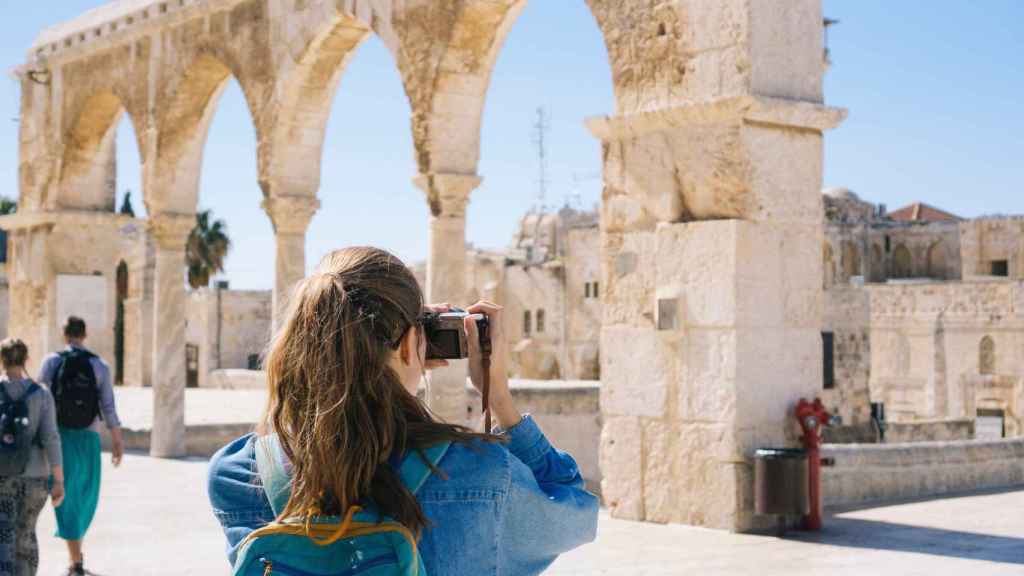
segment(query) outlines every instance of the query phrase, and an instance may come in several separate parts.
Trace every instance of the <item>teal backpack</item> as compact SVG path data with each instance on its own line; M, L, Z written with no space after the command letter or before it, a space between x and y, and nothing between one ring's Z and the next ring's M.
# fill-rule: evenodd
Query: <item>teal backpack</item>
M415 537L406 527L375 511L352 507L345 518L336 517L298 518L275 522L253 532L241 543L232 576L428 576L418 552ZM255 447L257 464L264 488L276 516L280 516L290 497L290 479L283 465L284 459L277 435L257 438ZM406 487L415 494L431 474L430 468L416 451L406 455L399 468L399 474ZM451 444L442 443L425 450L424 455L435 467Z

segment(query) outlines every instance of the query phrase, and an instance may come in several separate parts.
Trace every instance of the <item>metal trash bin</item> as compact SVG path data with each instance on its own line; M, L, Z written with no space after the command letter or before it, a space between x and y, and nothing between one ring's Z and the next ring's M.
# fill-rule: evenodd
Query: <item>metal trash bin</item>
M755 513L764 515L801 516L809 514L809 482L808 459L806 451L802 449L776 448L762 448L755 451Z

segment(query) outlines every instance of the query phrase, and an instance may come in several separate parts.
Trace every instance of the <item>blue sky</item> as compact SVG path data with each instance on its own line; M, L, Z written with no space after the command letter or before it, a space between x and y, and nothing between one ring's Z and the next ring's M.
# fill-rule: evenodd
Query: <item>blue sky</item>
M1024 213L1024 114L1016 103L1024 92L1024 37L1013 28L1024 20L1024 3L1013 0L943 0L824 0L825 14L842 21L829 36L835 64L826 79L826 100L851 110L846 124L827 135L825 186L848 186L864 198L894 208L919 199L968 217L988 213ZM468 239L481 247L505 246L520 216L536 203L537 159L530 135L538 105L550 114L548 203L558 205L571 199L588 207L600 199L600 147L581 124L584 117L612 112L613 101L607 57L601 36L582 0L535 0L518 20L498 61L484 119L480 171L485 183L474 194L468 217ZM306 238L310 265L332 248L352 244L371 244L389 248L411 262L425 257L428 213L422 193L410 183L415 173L407 102L391 58L380 42L372 39L363 46L345 73L333 107L324 152L320 210ZM273 238L269 221L259 208L260 192L256 179L254 131L240 91L233 83L222 97L206 146L199 203L225 220L236 245L228 260L226 276L235 288L269 288L273 285ZM8 69L22 62L35 34L45 26L72 17L103 2L92 0L33 2L4 0L8 17L0 24L0 59ZM0 95L0 191L13 195L17 188L17 124L19 89L14 80L5 80ZM140 212L138 155L128 121L123 121L118 136L118 190L132 189Z

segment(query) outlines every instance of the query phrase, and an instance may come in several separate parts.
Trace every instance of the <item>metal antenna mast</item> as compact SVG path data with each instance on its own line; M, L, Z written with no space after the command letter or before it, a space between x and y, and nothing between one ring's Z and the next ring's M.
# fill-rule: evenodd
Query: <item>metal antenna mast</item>
M538 179L537 183L538 187L537 191L538 197L535 209L538 212L543 212L546 207L546 202L548 182L547 161L547 134L550 129L550 122L543 107L537 107L537 119L534 126L533 143L537 146L538 158Z

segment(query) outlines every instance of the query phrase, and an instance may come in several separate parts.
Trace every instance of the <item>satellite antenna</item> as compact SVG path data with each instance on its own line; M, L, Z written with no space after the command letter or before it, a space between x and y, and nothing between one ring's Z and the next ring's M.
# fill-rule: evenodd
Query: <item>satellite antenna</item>
M536 112L537 118L534 125L533 142L537 146L538 160L537 201L535 207L535 211L543 213L546 208L546 202L548 182L547 161L547 134L550 130L550 121L543 107L538 107Z

